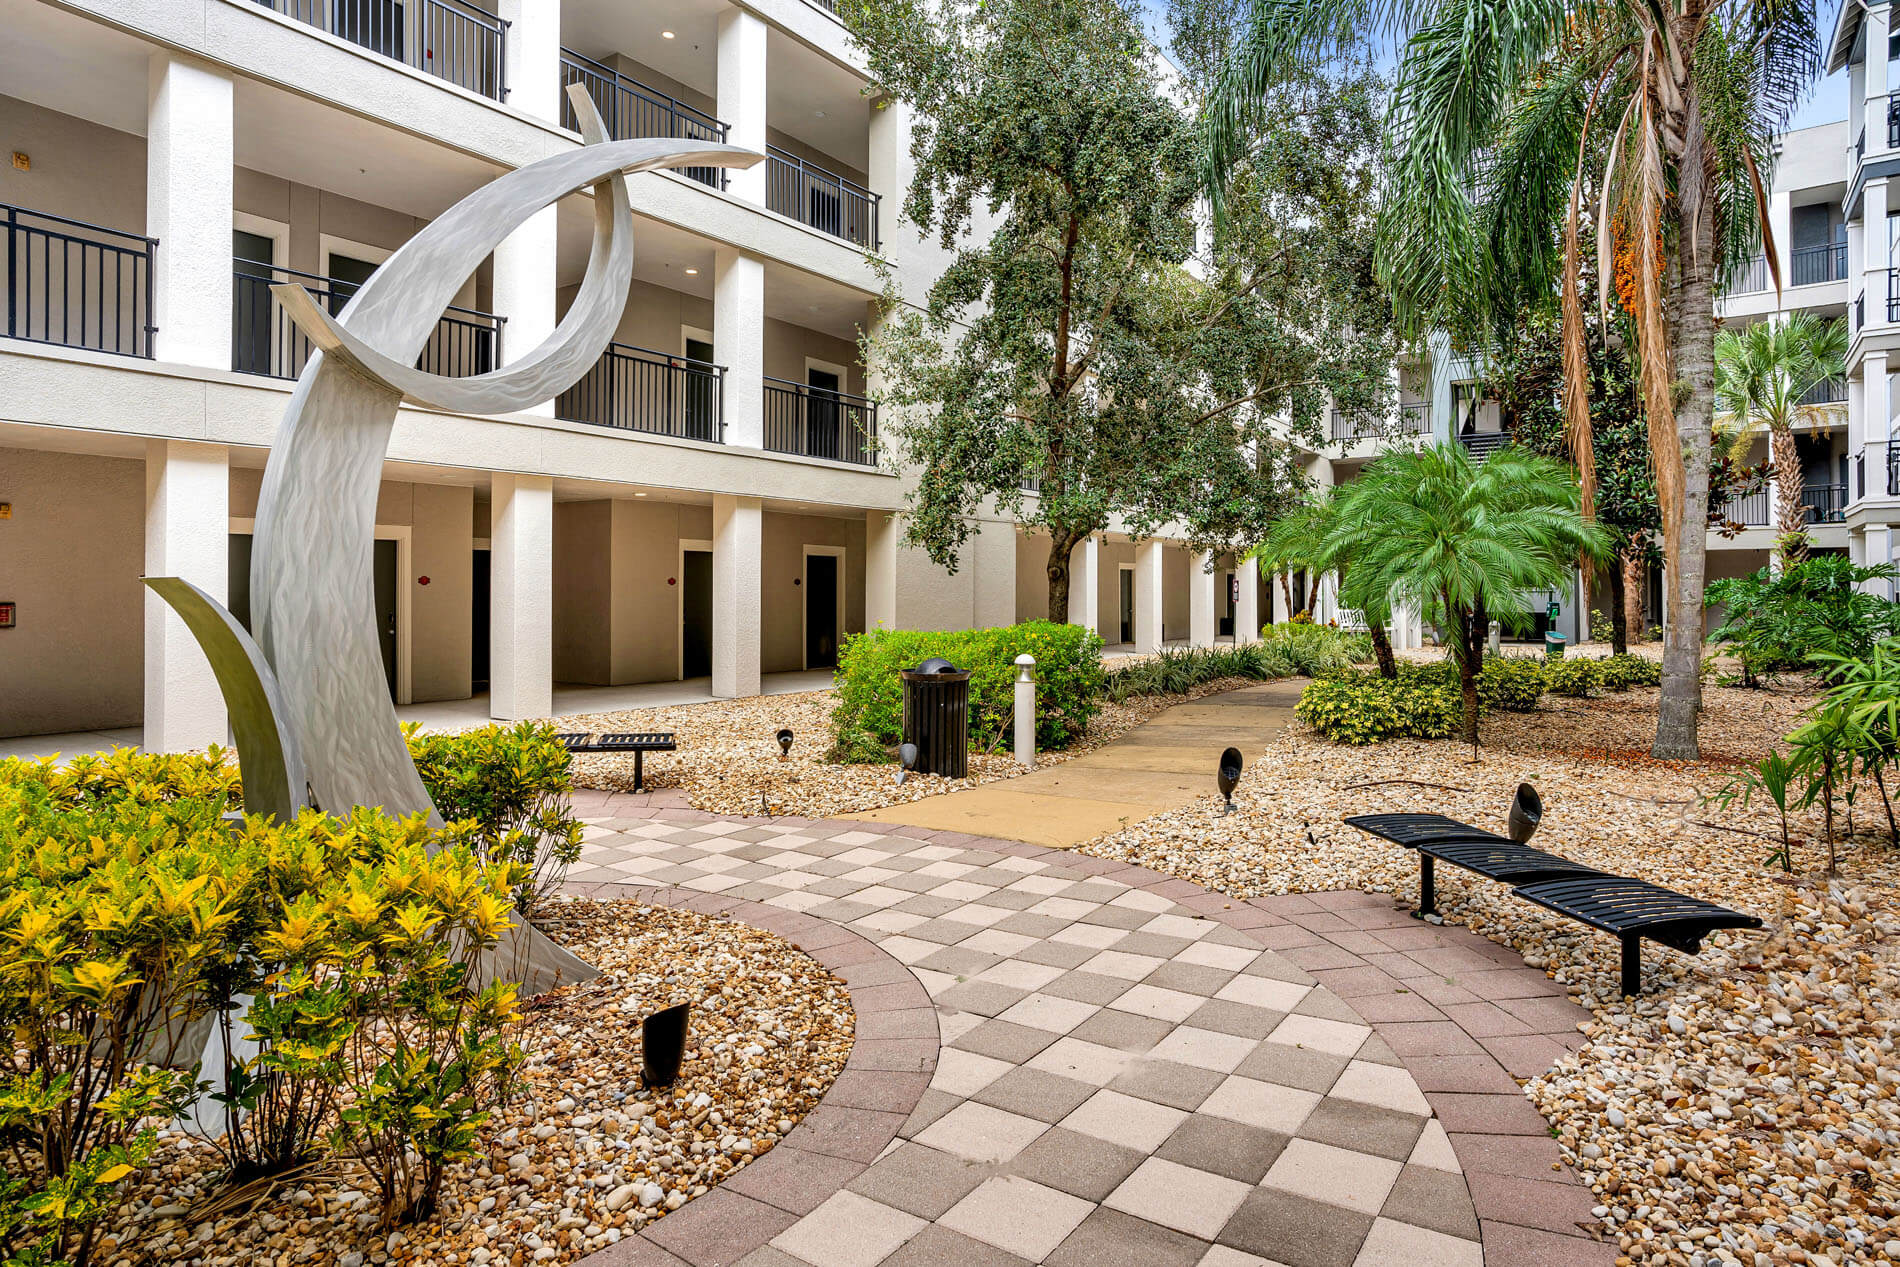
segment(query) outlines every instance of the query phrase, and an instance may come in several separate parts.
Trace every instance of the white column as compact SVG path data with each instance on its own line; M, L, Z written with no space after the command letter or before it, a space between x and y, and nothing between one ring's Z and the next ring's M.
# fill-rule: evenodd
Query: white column
M148 69L146 233L159 240L154 267L155 354L158 360L230 370L233 290L232 215L234 188L233 79L209 65L187 57L159 53L152 56Z
M559 123L561 116L561 0L500 0L496 7L498 16L509 23L505 44L505 71L508 104L536 118Z
M1865 117L1867 126L1866 149L1870 153L1887 148L1885 97L1889 91L1887 50L1890 22L1888 9L1883 5L1869 4L1864 6L1862 16L1866 54L1864 65L1866 102Z
M865 627L867 631L879 628L893 629L897 627L897 564L900 530L894 512L873 509L866 511L866 532Z
M491 570L490 713L497 720L517 720L552 714L553 494L551 477L521 474L496 474L491 477Z
M1219 577L1211 571L1213 557L1209 552L1196 552L1190 555L1189 572L1190 602L1189 641L1194 646L1212 646L1216 636L1216 590Z
M884 218L879 227L879 239L889 239L896 219L896 210L908 186L909 120L905 107L892 96L874 98L869 105L867 174L871 191L881 196L881 213Z
M713 503L713 617L712 694L717 698L741 698L760 694L762 503L760 498L716 494Z
M1886 177L1877 177L1866 181L1862 197L1863 233L1865 321L1869 327L1888 323L1889 270L1893 267L1887 217L1888 199ZM1879 122L1883 130L1885 116L1883 108Z
M506 319L501 333L501 355L504 363L512 362L535 349L554 332L556 320L557 210L551 206L531 216L503 240L493 253L493 301L496 313ZM524 412L552 416L554 405L552 399L534 406Z
M1148 653L1161 647L1164 639L1163 616L1164 609L1163 592L1165 542L1157 538L1148 538L1137 544L1135 570L1135 615L1134 628L1135 650Z
M1875 350L1864 353L1862 364L1863 430L1867 447L1867 471L1870 490L1876 495L1887 495L1887 450L1892 428L1892 404L1887 352Z
M1892 527L1888 525L1869 525L1865 531L1865 566L1877 566L1892 562ZM1876 580L1864 582L1861 587L1864 591L1884 597L1890 597L1890 582Z
M1259 641L1262 624L1259 607L1259 568L1256 560L1243 557L1236 561L1236 574L1238 581L1238 596L1235 606L1235 645L1244 645Z
M204 590L220 603L227 602L229 549L228 450L223 445L156 439L146 442L145 575L180 577ZM228 742L228 725L223 699L210 665L190 631L157 595L145 593L145 683L143 748L156 752L180 752Z
M726 367L722 412L726 445L757 450L764 446L763 361L764 321L764 265L761 259L731 247L720 247L715 252L714 354L718 362Z
M729 125L728 142L764 155L767 142L767 27L764 21L747 10L729 6L722 9L718 24L716 103L718 117ZM737 197L762 205L766 203L766 161L747 170L730 170L727 190Z
M1099 632L1099 544L1096 535L1090 534L1072 550L1070 562L1070 583L1069 622Z

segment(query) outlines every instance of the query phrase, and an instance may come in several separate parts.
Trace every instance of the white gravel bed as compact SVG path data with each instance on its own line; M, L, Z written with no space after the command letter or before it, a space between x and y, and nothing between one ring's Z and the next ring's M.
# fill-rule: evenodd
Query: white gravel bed
M1547 807L1537 846L1763 915L1767 931L1713 935L1698 958L1647 946L1645 996L1619 998L1616 942L1510 896L1508 888L1449 868L1438 871L1443 916L1517 949L1593 1011L1584 1048L1526 1086L1571 1161L1602 1201L1597 1213L1632 1264L1900 1262L1900 1001L1900 851L1888 847L1877 795L1870 786L1857 801L1857 838L1840 846L1841 877L1827 881L1818 807L1798 817L1795 878L1763 866L1769 843L1700 824L1774 832L1772 809L1723 810L1703 800L1788 730L1807 699L1798 693L1708 689L1702 763L1657 763L1647 756L1657 692L1644 689L1587 701L1549 699L1537 713L1486 718L1481 752L1452 741L1338 747L1297 726L1252 760L1227 818L1210 786L1207 799L1081 846L1085 852L1138 862L1238 896L1353 888L1416 899L1416 859L1339 821L1348 813L1432 811L1496 829L1518 781L1535 783Z
M896 763L855 765L825 761L831 747L830 717L836 695L829 690L664 707L577 715L554 719L559 730L594 732L670 730L676 734L678 752L645 755L644 780L648 789L683 788L693 808L715 813L752 816L764 814L829 817L905 803L1026 773L1007 752L970 752L968 777L962 781L915 773L898 785ZM1120 704L1104 702L1085 740L1067 749L1038 753L1038 768L1066 761L1110 741L1172 704L1254 683L1238 680L1208 682L1188 695L1139 697ZM574 782L579 786L615 791L632 791L635 765L631 756L576 755ZM775 735L780 728L791 728L795 737L790 757L782 759Z
M514 1096L483 1129L475 1160L450 1168L435 1217L392 1234L378 1235L369 1178L345 1161L289 1182L247 1212L193 1222L189 1207L217 1193L217 1157L204 1141L170 1131L94 1261L104 1264L301 1264L531 1264L567 1262L612 1244L686 1203L770 1149L808 1113L843 1068L852 1046L854 1019L846 989L822 967L778 937L726 919L632 903L576 901L555 907L549 932L603 971L599 979L532 1000L520 1039L532 1054ZM641 1085L640 1020L682 1000L693 1003L688 1048L678 1082L651 1091Z

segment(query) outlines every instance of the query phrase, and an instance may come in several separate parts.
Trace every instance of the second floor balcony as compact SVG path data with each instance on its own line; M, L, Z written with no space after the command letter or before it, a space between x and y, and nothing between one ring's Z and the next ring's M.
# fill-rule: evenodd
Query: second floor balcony
M581 381L561 394L554 406L557 418L644 433L723 444L725 366L614 342Z
M345 281L240 259L235 261L232 324L232 369L238 372L290 379L300 376L313 350L308 337L289 317L271 293L272 285L288 282L299 284L333 315L340 313L359 286ZM461 377L489 373L499 364L501 333L505 318L453 305L446 310L417 361L418 368L440 376Z
M1430 403L1422 401L1398 402L1393 416L1386 420L1370 419L1336 412L1331 413L1331 437L1335 440L1351 441L1378 438L1389 435L1412 435L1428 433L1430 429Z
M329 34L493 100L506 100L505 56L508 22L466 0L255 0L260 5Z
M1802 492L1802 502L1806 524L1810 525L1836 523L1844 521L1848 497L1848 486L1844 483L1828 483L1824 484L1804 485Z
M776 146L767 146L766 205L770 210L874 252L879 249L879 195L837 174L807 162Z
M598 107L608 131L615 140L651 137L726 143L730 126L709 114L626 75L602 63L564 48L561 52L562 86L580 82ZM683 175L720 190L727 186L727 173L725 168L676 168ZM571 105L563 95L561 108L563 127L579 131Z
M4 333L7 337L147 358L153 357L156 239L0 203L0 235L4 235L4 257L0 259L0 290L5 300Z
M1847 247L1845 242L1793 248L1781 262L1783 286L1791 288L1844 280L1848 270ZM1757 255L1747 265L1731 286L1728 293L1736 295L1766 292L1774 288L1774 280L1768 268L1765 255Z
M868 398L839 391L826 390L768 376L764 381L764 446L765 450L871 466L877 464L877 404Z
M1720 513L1723 522L1745 528L1767 526L1769 522L1769 508L1770 498L1767 489L1763 487L1750 492L1731 495L1724 504Z
M1472 458L1481 461L1511 444L1512 438L1508 432L1493 432L1471 431L1460 434L1459 441L1466 449Z

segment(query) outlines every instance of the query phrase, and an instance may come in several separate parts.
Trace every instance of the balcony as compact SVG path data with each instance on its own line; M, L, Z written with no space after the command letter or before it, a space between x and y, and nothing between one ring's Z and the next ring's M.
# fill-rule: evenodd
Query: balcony
M333 315L340 313L358 286L338 280L238 258L234 272L232 365L233 371L289 379L300 376L313 350L306 334L292 322L270 292L271 285L286 282L299 283ZM452 305L446 310L417 361L417 368L440 376L463 377L491 372L499 362L499 345L504 318Z
M1888 149L1900 149L1900 93L1893 93L1888 95L1887 108Z
M5 233L4 271L0 275L6 306L4 333L7 337L146 358L153 356L154 277L153 262L158 243L156 239L0 203L0 221Z
M769 451L873 466L877 465L876 403L864 397L820 389L767 376L764 381L764 448Z
M1847 275L1847 246L1842 242L1795 248L1790 252L1785 264L1784 283L1791 288L1844 280ZM1764 255L1757 255L1747 264L1731 286L1728 293L1736 295L1767 292L1775 285Z
M505 63L506 21L462 0L258 0L260 5L380 55L496 101L506 100Z
M1460 435L1459 440L1473 459L1482 461L1511 443L1511 436L1505 432L1468 432Z
M879 249L879 195L836 174L806 162L774 146L767 146L767 208L773 211L872 251Z
M1430 428L1430 402L1400 402L1397 407L1395 417L1385 422L1332 412L1331 417L1331 435L1334 440L1348 441L1379 438L1388 434L1406 435L1427 433Z
M582 83L600 111L611 138L619 140L651 137L725 143L729 133L729 124L593 60L565 48L561 52L562 87ZM688 177L715 188L725 189L727 177L725 168L702 167L673 169ZM565 92L562 97L562 125L572 131L580 130Z
M717 443L724 442L723 389L727 367L623 344L614 343L580 381L559 396L555 408L557 418L612 428Z
M1845 379L1828 379L1817 384L1801 396L1796 403L1801 406L1815 406L1833 404L1844 404L1847 400L1847 384Z
M1769 493L1765 487L1750 493L1733 495L1725 502L1720 513L1724 523L1738 525L1742 527L1766 527L1769 521Z
M1844 520L1847 501L1848 486L1844 483L1805 486L1802 491L1802 501L1806 524L1840 523Z

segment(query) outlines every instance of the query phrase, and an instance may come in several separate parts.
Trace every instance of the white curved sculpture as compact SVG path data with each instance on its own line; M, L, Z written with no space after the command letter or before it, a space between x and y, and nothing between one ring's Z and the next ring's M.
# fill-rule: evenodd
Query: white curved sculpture
M414 767L388 693L378 638L372 568L375 510L388 441L402 400L474 415L519 410L553 398L590 370L610 343L628 296L633 260L631 212L622 176L650 169L689 166L752 167L763 156L737 147L663 139L610 140L586 90L568 88L586 145L506 174L456 204L381 264L334 320L298 285L273 286L273 294L316 346L295 388L267 463L256 515L251 581L253 628L264 664L255 667L274 711L273 727L295 737L308 787L296 786L297 802L333 809L362 805L441 821ZM493 373L451 380L413 368L441 315L466 279L515 228L557 200L592 186L595 208L594 244L585 279L567 315L545 343ZM524 924L496 960L530 992L593 975L593 970ZM242 764L273 759L240 743ZM233 711L253 705L226 698Z

